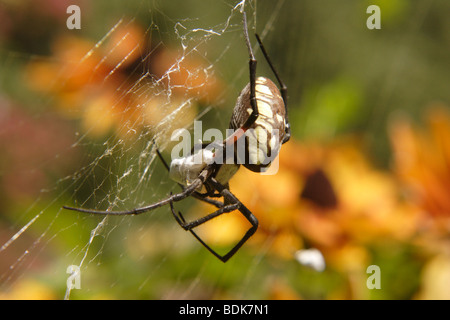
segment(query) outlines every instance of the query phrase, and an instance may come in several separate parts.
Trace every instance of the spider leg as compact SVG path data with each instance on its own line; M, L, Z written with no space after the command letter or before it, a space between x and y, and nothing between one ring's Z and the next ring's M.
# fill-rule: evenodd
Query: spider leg
M287 107L287 87L281 79L281 78L278 73L278 72L272 63L272 62L258 34L254 34L257 40L263 54L268 64L275 76L279 84L280 88L280 92L282 96L286 109ZM287 108L286 111L287 113Z
M226 205L220 208L214 212L203 217L192 221L187 223L180 211L178 211L178 216L175 212L172 201L171 203L170 201L170 206L173 214L175 218L182 228L188 231L216 217L224 213L231 212L239 208L239 203L229 204L231 205Z
M201 187L206 180L208 176L212 173L212 166L207 166L200 174L188 187L184 188L182 192L175 194L171 195L165 199L147 206L125 211L107 211L87 209L64 206L62 207L65 209L81 212L102 215L135 215L150 211L173 202L176 202L182 200L191 195L195 193L197 189Z
M257 106L256 95L255 91L256 83L256 71L257 61L255 58L251 45L249 38L246 14L247 13L243 12L243 20L244 36L249 55L249 62L250 84L250 103L252 108L252 112L242 127L243 130L245 131L258 119L259 113Z
M254 215L224 186L218 182L213 178L211 178L211 184L221 193L225 200L230 203L218 209L218 210L203 217L187 223L180 211L177 214L174 209L172 202L170 202L171 211L174 217L181 227L187 231L190 231L193 236L210 252L220 260L224 262L228 261L256 231L258 227L258 221ZM224 213L235 211L235 210L239 210L250 223L252 226L241 239L229 252L222 256L216 252L201 239L193 230L196 227Z
M257 106L256 93L256 73L257 61L254 55L249 38L246 14L247 13L243 12L243 30L245 42L248 50L249 56L249 65L250 87L250 103L252 110L252 112L247 119L243 125L231 135L225 139L223 144L226 146L229 146L233 144L242 137L247 130L254 124L257 119L259 115L259 111ZM217 156L222 156L219 149Z
M288 120L287 93L287 87L282 80L277 71L272 63L270 58L258 34L255 34L256 38L258 42L262 52L268 64L275 76L279 84L280 88L280 92L284 103L285 109L285 120L287 125L286 130L286 134L284 139L282 143L286 143L290 138L291 133L290 130L290 125Z
M232 194L230 190L226 188L221 184L213 178L211 178L211 184L224 196L225 202L238 203L239 205L238 209L249 222L252 226L248 229L246 233L236 245L226 254L222 257L221 261L225 262L233 256L242 246L256 231L258 227L259 223L257 219L248 208L247 209L238 198L233 194Z
M222 256L217 253L200 238L192 229L199 225L204 223L218 216L223 213L233 211L237 209L237 205L232 205L224 206L218 210L209 215L199 219L193 221L189 223L187 223L181 212L176 213L172 202L170 202L171 211L175 219L180 226L185 230L190 232L206 249L220 260L226 262L230 257L223 258L226 256Z
M158 149L159 148L156 148L156 152L158 157L159 157L160 161L161 161L168 172L170 172L170 168L168 164L167 163Z

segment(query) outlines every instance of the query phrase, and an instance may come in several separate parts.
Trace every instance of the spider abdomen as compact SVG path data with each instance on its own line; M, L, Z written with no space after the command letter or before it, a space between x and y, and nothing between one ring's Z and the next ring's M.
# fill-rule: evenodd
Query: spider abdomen
M245 129L245 135L240 148L238 142L235 148L235 152L238 163L243 165L248 169L252 171L259 172L267 168L278 153L286 133L285 106L280 92L277 87L270 79L263 77L258 77L255 82L255 95L258 112L258 116L256 120L250 127ZM236 130L242 127L253 111L250 102L250 82L241 92L239 96L230 121L230 128Z

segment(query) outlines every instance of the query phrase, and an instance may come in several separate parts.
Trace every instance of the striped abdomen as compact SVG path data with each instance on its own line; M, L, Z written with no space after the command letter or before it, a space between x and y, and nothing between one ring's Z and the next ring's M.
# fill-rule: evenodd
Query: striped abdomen
M253 124L246 131L243 140L237 142L235 146L235 159L237 163L242 164L251 171L260 172L269 166L278 153L286 133L285 108L280 92L275 84L270 79L263 77L256 78L255 94L259 116ZM230 121L230 128L236 130L242 127L252 112L252 108L250 102L250 84L247 84L239 96Z

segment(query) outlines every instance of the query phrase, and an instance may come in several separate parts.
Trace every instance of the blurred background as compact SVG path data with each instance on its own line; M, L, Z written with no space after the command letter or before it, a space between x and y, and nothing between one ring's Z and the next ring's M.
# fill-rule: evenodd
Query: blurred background
M288 89L292 138L281 150L277 175L260 175L242 168L230 182L231 190L261 221L257 232L226 265L216 259L176 223L167 206L143 215L105 218L62 210L63 204L85 208L123 210L149 204L179 190L156 157L154 140L170 162L171 134L177 128L193 129L193 120L202 121L203 130L216 127L225 133L236 99L248 80L248 55L242 32L242 15L237 1L179 1L133 0L126 1L0 0L0 299L260 299L449 299L450 269L450 89L450 3L445 0L423 1L391 0L311 1L245 1L250 33L258 32ZM219 252L227 252L250 227L237 213L229 213L198 228L199 235ZM326 261L325 271L317 271L296 261L299 251L318 248ZM175 204L190 220L210 213L214 209L191 198ZM375 4L381 8L381 30L368 30L366 7ZM67 9L73 3L81 9L81 29L67 29ZM67 290L68 266L80 266L81 289ZM379 266L381 289L370 289L367 285L369 265ZM258 62L258 75L274 78L251 34Z

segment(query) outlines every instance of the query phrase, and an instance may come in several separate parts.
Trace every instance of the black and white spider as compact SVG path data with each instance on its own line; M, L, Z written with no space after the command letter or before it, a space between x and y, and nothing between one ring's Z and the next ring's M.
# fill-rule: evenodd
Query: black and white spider
M212 152L204 146L200 150L203 159L202 163L195 163L193 159L194 155L172 161L169 167L157 149L157 154L170 174L171 178L180 184L183 190L151 205L124 211L102 211L64 206L65 209L88 213L104 215L131 215L140 214L160 207L169 204L173 215L180 226L184 229L191 232L196 239L217 258L224 262L230 259L255 232L258 227L258 220L252 213L230 190L228 182L241 166L235 157L234 162L214 161L219 159L224 160L226 148L236 148L237 143L245 138L245 161L243 165L248 169L255 172L261 172L271 164L258 159L261 149L274 158L278 153L281 145L288 141L290 137L290 129L287 113L287 89L272 64L258 35L255 35L264 56L279 83L280 89L269 79L264 77L256 77L256 67L257 63L249 40L246 16L244 11L243 16L243 27L244 37L249 55L249 67L250 81L241 92L234 108L230 123L230 129L234 130L233 134L228 137ZM194 228L224 213L235 211L239 211L252 225L238 243L226 254L220 255L211 248L194 232ZM218 207L216 211L196 220L187 222L181 213L174 210L173 203L185 199L188 195ZM256 134L252 135L245 134L253 129ZM222 202L212 198L224 197ZM201 193L203 186L206 192ZM264 135L258 134L262 130Z

